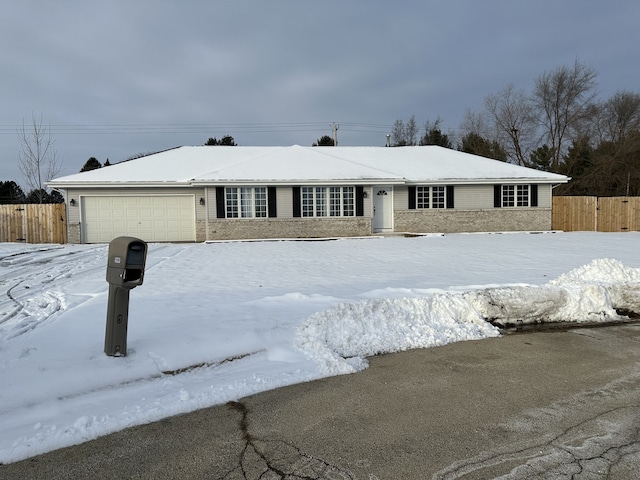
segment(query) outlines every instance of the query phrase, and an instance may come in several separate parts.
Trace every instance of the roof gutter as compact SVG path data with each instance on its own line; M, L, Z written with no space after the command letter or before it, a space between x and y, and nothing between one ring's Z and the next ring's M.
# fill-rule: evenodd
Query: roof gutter
M450 179L439 179L409 180L404 183L408 185L452 185L483 185L506 184L528 184L532 183L537 184L554 184L567 183L571 178L560 179L540 178L501 178L479 179L460 179L452 178Z
M411 180L400 178L363 178L341 179L288 179L284 180L268 179L226 179L204 180L193 179L182 181L158 181L144 182L128 181L98 182L79 181L67 182L47 182L47 186L54 189L79 188L152 188L156 187L169 188L190 187L194 186L205 187L209 186L232 185L288 186L315 185L321 186L332 185L412 185L478 185L534 183L541 184L558 184L567 183L570 179L569 177L559 178L530 178L503 178L469 179L452 178L444 179L419 179Z
M156 182L136 182L128 181L98 182L83 181L71 182L57 182L53 181L45 183L47 186L54 189L61 188L136 188L159 187L181 187L190 186L193 184L188 181L181 181L177 182L173 181L169 182L164 182L160 181Z
M334 185L360 185L364 186L371 185L402 185L407 182L403 179L368 179L295 179L279 180L231 179L201 180L193 180L190 185L197 186L243 185L278 186L292 186L315 185L321 186Z

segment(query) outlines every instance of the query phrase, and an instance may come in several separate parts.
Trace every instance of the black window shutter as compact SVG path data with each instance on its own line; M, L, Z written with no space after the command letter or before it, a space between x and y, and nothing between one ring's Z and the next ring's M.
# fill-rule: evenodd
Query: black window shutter
M448 185L447 187L446 185L446 208L451 209L449 208L454 208L454 188L452 185Z
M416 209L416 187L414 186L409 186L408 189L408 208L411 209Z
M292 187L293 203L293 217L301 217L301 188L299 187Z
M216 206L217 218L225 218L225 197L224 199L225 191L225 187L216 187Z
M501 204L501 192L502 188L501 185L494 185L494 207L499 209L502 205Z
M277 217L277 212L276 191L276 187L268 187L267 191L268 195L268 217L273 218Z
M537 207L538 205L538 186L537 184L534 184L530 185L530 206L533 207Z
M355 186L355 197L356 195L355 204L355 216L364 216L364 188L361 186Z

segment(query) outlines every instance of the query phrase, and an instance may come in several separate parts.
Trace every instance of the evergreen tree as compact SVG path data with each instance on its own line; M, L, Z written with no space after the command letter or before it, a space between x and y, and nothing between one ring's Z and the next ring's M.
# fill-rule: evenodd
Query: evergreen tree
M59 192L54 190L50 192L44 189L39 190L35 189L28 193L25 199L24 203L35 204L43 204L64 203L64 198Z
M530 166L539 170L549 171L554 158L555 157L553 148L549 148L548 144L544 144L544 145L531 152L530 157Z
M312 145L313 147L320 146L335 146L333 138L327 135L324 135L313 144Z
M25 203L32 204L45 204L50 203L50 196L46 189L33 189L27 194Z
M459 146L458 150L464 152L502 161L507 161L507 153L497 141L490 141L487 139L476 133L471 132L463 136L461 145Z
M559 168L559 173L566 175L572 178L568 184L559 185L554 193L562 195L588 195L590 191L595 194L589 179L594 168L593 159L593 149L589 143L589 137L583 136L573 141L567 152L563 157L563 161Z
M64 203L64 198L61 193L56 190L52 190L50 194L49 195L49 203L54 204Z
M20 204L25 203L25 195L21 187L14 181L0 181L0 204Z
M435 145L451 149L454 148L447 134L443 134L440 128L441 119L437 119L432 125L429 121L425 125L425 134L421 139L419 144L422 146L431 145Z
M210 137L204 145L209 146L238 146L235 142L233 137L229 135L225 135L219 140L215 137Z
M85 163L80 172L84 172L89 171L100 168L102 167L101 163L94 157L90 157Z

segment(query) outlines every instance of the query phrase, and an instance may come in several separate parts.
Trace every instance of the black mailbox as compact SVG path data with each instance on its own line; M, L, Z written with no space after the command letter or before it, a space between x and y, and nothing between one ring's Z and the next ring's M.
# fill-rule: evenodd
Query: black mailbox
M106 279L109 284L109 292L105 341L105 354L112 356L125 356L127 349L127 340L129 297L130 290L143 283L147 249L147 244L138 238L123 236L112 240L109 245Z

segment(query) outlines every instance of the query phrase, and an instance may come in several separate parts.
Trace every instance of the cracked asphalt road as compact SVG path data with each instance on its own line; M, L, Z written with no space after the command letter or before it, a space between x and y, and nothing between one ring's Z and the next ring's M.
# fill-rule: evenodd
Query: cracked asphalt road
M223 405L120 432L85 444L60 450L12 464L0 466L0 479L55 479L108 478L149 479L340 479L363 480L404 479L640 479L640 325L625 325L520 334L374 357L369 369L357 374L335 377L270 391Z

